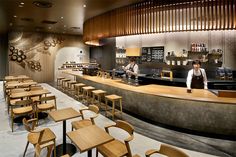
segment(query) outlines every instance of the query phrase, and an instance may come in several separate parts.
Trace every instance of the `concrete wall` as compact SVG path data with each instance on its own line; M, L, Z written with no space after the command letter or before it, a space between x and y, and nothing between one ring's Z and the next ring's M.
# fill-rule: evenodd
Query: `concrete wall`
M0 80L2 80L7 74L8 76L8 72L7 65L8 65L7 56L8 40L8 35L6 34L0 34Z

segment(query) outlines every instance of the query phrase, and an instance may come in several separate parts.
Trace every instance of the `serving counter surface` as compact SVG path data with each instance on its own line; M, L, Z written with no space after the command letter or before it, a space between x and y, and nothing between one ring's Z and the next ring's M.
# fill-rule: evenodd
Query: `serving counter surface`
M121 79L114 79L116 80L109 79L105 79L100 77L94 76L82 75L75 71L71 71L67 70L68 71L64 71L64 73L80 77L84 79L85 79L99 83L108 85L126 90L148 94L160 96L173 98L190 100L212 102L232 104L236 105L236 98L227 98L219 97L207 90L199 89L194 89L193 88L192 93L187 93L187 92L186 88L182 87L177 87L160 85L152 84L149 85L133 86L123 83Z

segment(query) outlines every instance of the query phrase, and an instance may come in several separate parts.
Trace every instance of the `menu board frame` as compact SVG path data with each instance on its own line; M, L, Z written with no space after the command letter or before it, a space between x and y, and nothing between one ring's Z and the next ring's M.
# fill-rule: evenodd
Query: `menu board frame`
M163 63L164 61L164 46L157 46L155 47L142 47L142 51L141 60L143 62L154 62Z

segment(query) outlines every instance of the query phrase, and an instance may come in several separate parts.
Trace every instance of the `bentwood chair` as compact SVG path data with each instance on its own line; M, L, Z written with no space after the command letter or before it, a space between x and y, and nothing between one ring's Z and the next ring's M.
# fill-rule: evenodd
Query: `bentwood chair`
M164 155L170 157L190 157L187 154L180 150L171 146L163 144L162 143L159 150L155 149L153 149L149 150L145 153L146 157L149 157L153 155L154 154L159 154Z
M134 134L134 129L132 125L131 125L127 122L119 120L117 120L115 125L106 126L105 129L108 134L109 132L109 128L113 127L121 129L127 132L129 136L128 138L124 139L124 142L117 139L113 140L114 141L109 142L97 147L97 149L96 156L98 157L98 152L102 154L105 157L124 157L122 156L132 157L131 148L130 150L129 142L133 140L134 137L133 132ZM138 155L134 155L137 157L138 157Z
M71 124L72 124L72 130L75 129L76 129L76 130L87 126L94 125L95 125L95 123L94 119L98 116L99 110L99 108L95 105L89 105L88 108L80 109L80 113L81 113L82 120L73 121ZM85 114L84 112L86 111L90 111L90 114L93 114L87 119L85 119Z
M8 92L7 96L8 112L9 114L10 107L14 106L16 101L19 101L23 99L24 98L15 98L17 99L10 98L10 96L11 94L25 92L25 88L15 88L17 89L12 89Z
M14 118L17 116L29 115L31 115L29 114L34 115L35 111L34 113L34 106L33 106L34 104L32 100L30 99L26 99L28 100L24 100L16 101L14 106L12 106L11 113L12 129L12 133L14 129L13 130L14 124Z
M38 119L38 114L39 112L48 111L48 110L50 111L54 109L57 110L56 98L53 94L53 96L49 96L43 97L40 98L40 104L37 104L36 111L36 115Z
M24 152L23 157L25 157L26 153L29 143L33 144L35 148L35 156L40 156L40 153L43 148L47 147L48 151L47 152L47 157L50 157L53 147L55 148L55 141L56 137L54 133L48 128L41 129L39 130L35 129L36 123L37 123L37 119L36 118L34 119L26 120L24 117L23 122L24 125L26 130L29 132L27 138L27 143ZM56 149L54 149L54 157L56 157Z

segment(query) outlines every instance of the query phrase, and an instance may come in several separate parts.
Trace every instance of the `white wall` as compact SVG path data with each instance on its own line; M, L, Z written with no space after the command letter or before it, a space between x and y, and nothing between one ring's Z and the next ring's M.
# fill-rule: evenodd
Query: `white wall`
M188 50L190 50L191 44L191 43L195 42L196 43L205 43L208 49L208 50L217 49L222 49L224 53L223 56L223 66L232 67L230 68L236 69L236 30L231 30L233 31L213 31L191 32L177 32L173 33L153 34L137 35L131 36L117 37L116 40L116 47L121 47L127 48L134 47L145 47L160 46L164 46L165 48L165 52L174 51L177 55L181 53L183 49Z
M59 50L58 51L55 60L55 68L54 73L55 71L55 75L54 79L57 80L55 79L59 76L63 76L63 74L57 69L63 65L63 63L73 61L77 63L89 63L89 52L85 49L82 47L64 47Z

